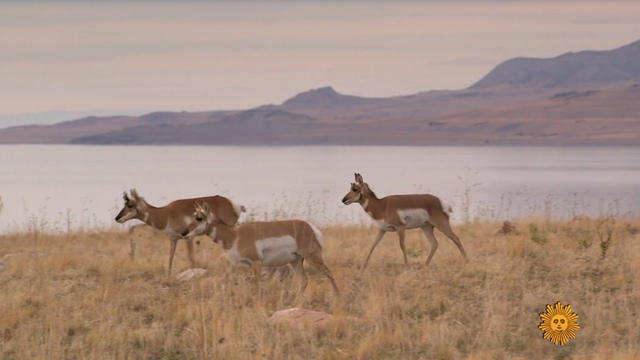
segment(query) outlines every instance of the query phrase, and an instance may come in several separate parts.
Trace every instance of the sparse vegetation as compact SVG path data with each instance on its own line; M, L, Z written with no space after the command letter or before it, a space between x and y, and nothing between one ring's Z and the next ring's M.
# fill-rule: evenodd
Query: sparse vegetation
M610 246L615 226L615 219L610 217L599 220L596 229L597 234L600 241L601 259L604 259Z
M539 230L538 226L539 225L531 223L533 224L529 224L529 229L530 239L534 242L540 244L544 244L548 241L546 236L543 231Z
M530 231L496 235L502 222L476 222L455 227L472 261L465 263L452 243L436 232L441 245L429 268L422 265L428 253L427 241L418 230L406 233L412 268L405 270L399 245L390 237L382 241L365 272L359 271L375 229L363 227L324 227L326 249L325 258L341 288L342 296L336 299L327 280L320 272L308 266L311 279L302 305L295 302L297 279L262 281L263 298L256 298L250 271L233 271L217 245L203 237L197 259L209 268L209 276L182 284L166 277L166 254L170 241L143 228L131 235L121 231L77 232L55 235L39 232L0 235L0 255L7 269L0 273L0 359L93 359L116 358L165 359L317 359L321 358L398 359L636 359L640 357L640 324L636 320L640 310L640 240L640 220L625 219L560 222L529 218L512 221L515 227ZM538 313L556 300L571 304L582 327L570 343L560 348L541 338ZM300 330L284 325L272 325L266 320L273 312L295 306L359 318L363 321L338 323L322 328ZM187 268L186 252L178 250L175 268L179 271ZM129 257L129 236L136 236L137 250L135 260ZM606 248L590 245L594 240L607 243Z

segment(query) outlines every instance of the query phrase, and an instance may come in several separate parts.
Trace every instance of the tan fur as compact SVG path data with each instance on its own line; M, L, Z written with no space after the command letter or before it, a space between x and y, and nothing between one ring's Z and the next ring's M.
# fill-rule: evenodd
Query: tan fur
M454 242L464 258L468 259L461 242L452 230L449 221L449 216L438 197L430 194L391 195L379 199L364 181L361 175L356 173L355 178L356 182L351 184L350 190L344 197L342 201L347 205L357 201L369 215L378 222L380 230L368 254L363 268L367 267L369 259L373 251L387 231L398 232L400 246L403 254L405 264L408 266L405 245L405 229L421 228L431 244L431 250L425 265L429 264L437 249L438 244L433 233L433 227L437 228ZM410 226L405 225L399 215L399 210L420 210L425 210L429 218L423 223Z
M235 210L231 202L228 198L221 196L213 196L176 200L163 207L155 207L147 203L145 199L137 194L136 190L132 189L129 197L125 192L124 199L126 204L116 217L116 221L121 222L125 222L132 219L137 219L142 221L153 228L166 234L170 238L171 243L168 272L171 273L173 259L177 242L182 237L181 235L187 228L191 222L194 209L196 204L205 203L209 206L213 213L225 224L232 225L236 224L240 215ZM193 256L193 242L192 238L187 238L188 255L192 267L196 265ZM125 220L120 220L123 218L128 218Z
M269 238L276 238L290 235L295 241L297 258L290 263L301 278L300 295L306 287L306 274L302 266L303 260L308 260L322 271L329 278L336 293L340 293L330 271L323 261L321 244L310 224L302 220L291 220L264 222L253 222L234 226L230 226L210 215L208 205L204 204L194 212L194 221L188 228L186 235L193 236L204 234L209 235L216 243L220 243L226 252L230 252L234 246L237 254L249 260L249 265L253 267L256 273L256 280L258 282L262 261L257 252L257 242ZM201 221L206 221L206 227L195 232ZM197 220L199 215L201 220Z
M231 236L237 237L238 250L255 261L259 260L257 256L255 242L261 239L272 237L279 237L289 235L295 239L298 249L299 254L304 257L310 257L313 253L322 253L322 248L316 239L313 231L307 222L300 220L287 220L283 221L263 222L255 222L238 225L231 231L227 232L221 231L220 235L225 234L226 239L232 241ZM218 225L219 229L226 225Z

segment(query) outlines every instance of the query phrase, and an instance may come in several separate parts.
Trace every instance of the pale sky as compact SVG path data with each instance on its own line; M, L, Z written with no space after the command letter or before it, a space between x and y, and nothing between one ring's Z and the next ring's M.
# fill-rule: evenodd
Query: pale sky
M58 111L83 112L146 112L158 110L190 111L246 108L268 103L279 103L301 91L328 85L343 93L364 96L392 96L436 89L455 89L469 86L501 61L517 56L549 57L570 51L612 49L640 39L640 1L610 2L533 2L361 2L263 2L219 3L125 2L105 3L75 2L63 3L13 2L0 4L0 115Z

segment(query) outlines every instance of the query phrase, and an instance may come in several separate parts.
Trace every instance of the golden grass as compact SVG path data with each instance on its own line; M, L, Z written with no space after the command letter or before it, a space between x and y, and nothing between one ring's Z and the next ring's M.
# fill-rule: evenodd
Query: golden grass
M498 223L476 223L455 227L472 260L465 264L454 245L439 232L440 247L429 269L423 266L429 247L420 231L407 232L411 269L405 270L395 234L388 234L374 254L366 272L359 271L375 233L373 228L325 227L325 259L341 287L342 297L336 299L326 278L309 266L310 279L302 307L356 317L364 321L340 322L323 328L299 330L285 325L272 325L266 320L274 311L296 306L297 279L262 281L263 298L256 298L250 271L233 270L218 247L204 237L197 256L211 271L207 277L182 284L166 277L169 240L145 230L130 235L119 231L86 232L57 235L11 234L0 237L0 256L15 254L5 259L6 271L0 274L0 359L197 359L201 358L224 359L342 359L640 359L640 220L617 219L607 254L603 260L596 220L573 222L547 222L535 219L515 221L519 235L495 235ZM542 339L538 313L555 301L571 304L581 323L576 338L562 348ZM187 268L185 245L180 243L174 268L178 272ZM137 237L137 258L129 259L129 236Z

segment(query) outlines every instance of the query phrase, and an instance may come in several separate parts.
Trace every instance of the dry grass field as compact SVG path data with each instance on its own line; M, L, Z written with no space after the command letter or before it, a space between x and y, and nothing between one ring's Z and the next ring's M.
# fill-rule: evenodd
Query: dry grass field
M118 230L48 235L39 233L7 234L0 236L0 259L4 258L6 270L0 273L0 358L5 359L448 359L639 359L640 351L640 219L590 220L551 222L533 218L516 220L517 234L496 234L499 223L473 223L455 227L472 261L466 264L453 244L437 231L440 247L430 267L422 266L428 252L427 242L420 231L409 231L407 242L412 267L405 270L395 234L388 234L376 250L366 271L359 270L376 231L369 227L331 227L322 229L325 236L325 258L341 288L341 298L336 298L325 276L309 266L309 288L300 302L296 300L297 279L266 279L261 283L262 295L257 297L250 270L232 269L219 247L203 237L197 257L210 273L201 279L182 283L166 276L169 240L144 229L130 234ZM555 301L571 304L581 326L575 339L563 346L556 346L541 337L539 313ZM323 327L298 329L285 324L273 325L267 320L275 311L296 306L360 319L342 319ZM175 274L187 268L185 245L179 242ZM137 240L137 254L133 260L128 256L130 236Z

